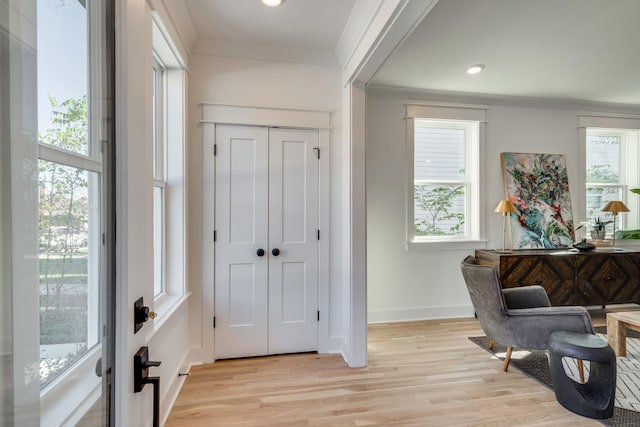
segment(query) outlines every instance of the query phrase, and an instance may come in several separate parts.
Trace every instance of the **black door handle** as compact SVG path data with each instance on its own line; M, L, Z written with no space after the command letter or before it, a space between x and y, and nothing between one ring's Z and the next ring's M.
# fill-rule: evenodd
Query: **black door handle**
M264 256L265 252L264 249L258 249L257 252L257 256L261 257Z
M278 248L274 248L272 251L272 255L277 256L280 254L280 250Z
M145 346L140 348L134 356L134 393L141 392L145 385L146 384L150 384L154 387L153 394L153 427L159 427L160 415L159 407L160 397L160 377L153 377L149 376L149 368L159 366L162 362L149 360L149 352L148 347Z

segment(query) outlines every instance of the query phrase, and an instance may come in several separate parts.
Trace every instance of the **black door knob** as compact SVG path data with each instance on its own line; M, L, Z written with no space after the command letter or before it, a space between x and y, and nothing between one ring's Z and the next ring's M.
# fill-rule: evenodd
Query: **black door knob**
M280 250L278 248L274 248L272 251L272 255L277 256L280 254Z
M264 249L258 249L257 251L257 255L260 257L262 257L265 253Z

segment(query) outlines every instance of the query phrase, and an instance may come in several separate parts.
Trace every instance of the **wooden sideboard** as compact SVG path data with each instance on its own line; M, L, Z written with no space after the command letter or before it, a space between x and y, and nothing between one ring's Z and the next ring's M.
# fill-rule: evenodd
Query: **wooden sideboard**
M565 250L515 250L509 253L503 253L492 250L476 250L475 255L478 263L493 266L498 272L503 288L510 288L531 285L541 285L546 291L553 306L573 305L581 305L585 306L624 303L640 303L640 252L630 251L609 251L573 252Z

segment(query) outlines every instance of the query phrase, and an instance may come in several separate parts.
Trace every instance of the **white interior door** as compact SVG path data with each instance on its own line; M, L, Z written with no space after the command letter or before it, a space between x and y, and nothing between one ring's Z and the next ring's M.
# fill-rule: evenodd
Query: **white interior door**
M318 285L317 262L318 162L314 152L318 142L317 132L223 125L216 127L216 205L215 316L215 357L218 359L317 350L317 289Z
M215 302L215 350L216 358L244 357L268 354L268 325L267 321L268 307L268 255L257 255L260 248L266 253L268 240L268 129L254 127L216 126L216 235Z
M318 145L317 132L300 130L270 129L269 142L269 244L270 248L269 269L269 354L317 350L317 331L318 315L317 311L318 277L317 265L318 251L318 161L315 149ZM277 248L279 255L273 255Z

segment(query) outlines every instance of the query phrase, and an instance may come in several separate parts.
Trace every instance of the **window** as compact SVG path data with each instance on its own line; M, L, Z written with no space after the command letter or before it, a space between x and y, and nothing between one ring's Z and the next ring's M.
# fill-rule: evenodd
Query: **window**
M414 119L414 236L418 238L427 237L458 237L467 235L467 228L466 224L468 200L471 184L467 178L467 148L477 136L478 122L467 122L421 119Z
M101 242L102 156L96 129L91 126L89 118L88 41L86 22L88 12L80 2L69 2L55 7L45 2L38 2L38 9L38 205L38 258L40 341L40 384L43 393L51 394L54 383L61 384L90 354L97 358L100 350L102 322L100 310L102 291L101 275L102 246ZM68 31L60 32L58 27L62 20Z
M154 260L154 296L157 297L164 292L165 288L165 220L165 208L166 204L165 197L165 181L166 169L165 160L166 156L165 122L166 109L164 101L166 84L165 80L166 68L160 61L154 51L154 60L152 70L152 129L153 151L153 238Z
M408 202L408 239L410 243L447 242L467 242L480 239L481 233L479 186L480 182L480 148L484 126L485 110L460 108L419 106L408 106L409 168L410 182Z
M586 128L586 135L585 149L586 157L585 161L586 177L586 218L588 223L592 224L595 217L601 217L607 215L601 211L607 202L614 200L622 200L626 205L637 203L637 196L630 193L629 189L638 187L638 130L633 130L606 128ZM617 215L616 229L638 228L637 220L635 212L628 215Z
M184 64L171 41L159 18L154 14L152 33L153 48L150 74L152 79L152 97L149 101L152 119L153 205L154 303L154 310L160 315L156 322L162 322L163 316L167 315L186 294L186 229L187 225L186 204L185 166L186 157L185 114L186 78Z

